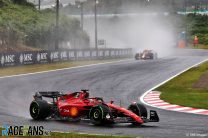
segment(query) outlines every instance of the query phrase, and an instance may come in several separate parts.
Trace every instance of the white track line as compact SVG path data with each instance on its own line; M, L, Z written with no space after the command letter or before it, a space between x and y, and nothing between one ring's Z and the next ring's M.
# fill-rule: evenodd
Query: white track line
M0 79L8 78L15 77L24 76L38 74L51 72L60 71L74 69L86 67L89 67L99 65L109 64L113 63L117 63L125 61L129 61L133 59L126 59L124 60L115 61L102 63L92 64L86 65L73 67L65 68L58 69L52 70L43 71L31 73L22 74L14 75L0 77Z

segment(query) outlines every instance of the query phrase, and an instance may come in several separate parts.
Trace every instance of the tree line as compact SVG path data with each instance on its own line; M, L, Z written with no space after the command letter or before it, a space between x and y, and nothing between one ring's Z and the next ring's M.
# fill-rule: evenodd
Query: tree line
M56 33L55 18L55 12L49 9L40 11L37 10L33 4L29 3L25 0L0 0L0 47L12 47L23 46L21 45L32 47L44 49L54 49ZM68 43L68 47L64 48L85 48L89 47L89 37L87 33L83 31L80 27L80 23L77 19L71 18L67 16L61 15L60 20L59 35L60 45L66 46Z

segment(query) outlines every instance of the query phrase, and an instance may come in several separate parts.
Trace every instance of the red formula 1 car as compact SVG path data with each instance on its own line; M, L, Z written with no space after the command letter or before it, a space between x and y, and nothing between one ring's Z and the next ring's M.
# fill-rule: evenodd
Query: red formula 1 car
M93 124L97 125L101 125L115 123L131 123L136 125L145 123L150 122L159 122L159 118L156 111L150 111L150 117L148 118L146 107L141 104L135 103L132 104L126 109L117 105L113 104L113 100L109 103L105 103L102 98L99 97L89 98L88 90L81 90L80 92L76 92L68 94L64 94L60 92L38 92L34 95L34 99L30 106L30 114L33 119L38 120L42 120L47 118L62 119L67 119L65 118L77 120L86 119L90 120ZM51 99L51 102L42 99L44 97Z

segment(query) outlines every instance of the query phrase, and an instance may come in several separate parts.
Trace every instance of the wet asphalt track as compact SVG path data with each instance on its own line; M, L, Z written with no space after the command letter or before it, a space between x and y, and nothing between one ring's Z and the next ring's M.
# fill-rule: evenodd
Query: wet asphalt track
M43 125L46 129L55 130L75 132L105 134L138 136L157 137L186 137L186 135L202 135L208 137L208 116L197 115L167 111L159 109L155 109L159 114L161 122L157 123L151 123L145 124L139 127L135 127L129 124L119 124L111 126L96 127L87 122L76 123L60 121L39 121L41 122L34 121L30 118L28 109L34 92L39 91L59 90L65 92L69 90L74 91L80 90L81 88L90 89L92 96L104 97L105 102L113 99L117 104L121 100L122 105L126 107L133 101L138 101L138 98L147 90L183 70L188 67L208 58L208 52L199 50L194 51L192 50L187 50L173 55L156 60L140 61L131 60L118 63L109 64L59 71L51 72L39 74L0 79L0 125L7 123L7 124L18 125Z

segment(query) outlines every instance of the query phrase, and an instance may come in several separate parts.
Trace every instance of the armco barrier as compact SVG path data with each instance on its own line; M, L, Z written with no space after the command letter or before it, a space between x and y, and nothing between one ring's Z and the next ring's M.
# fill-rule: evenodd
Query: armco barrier
M41 51L37 51L17 52L12 52L0 53L0 67L17 66L21 65L38 64L51 63L65 61L83 60L98 59L104 59L123 58L132 56L132 49L99 49L98 52L94 49L86 49L82 50L78 49L74 49L72 50L50 51L44 51L46 50Z

